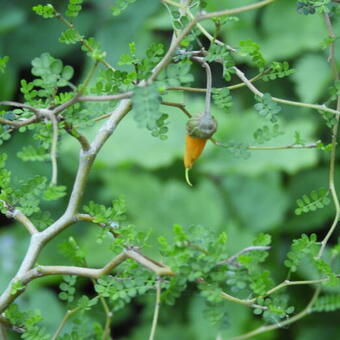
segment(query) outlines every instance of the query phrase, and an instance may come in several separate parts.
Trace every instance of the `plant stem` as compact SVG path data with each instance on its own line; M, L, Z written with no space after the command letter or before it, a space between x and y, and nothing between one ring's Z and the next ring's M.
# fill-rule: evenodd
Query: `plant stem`
M235 51L237 50L232 47L213 37L200 23L197 23L196 25L199 30L212 42L212 41L217 44L223 46L224 46L229 50L233 52L237 52ZM192 19L194 18L194 16L188 8L187 12L188 16Z
M112 339L110 335L110 328L112 320L112 317L113 315L108 306L105 299L101 296L99 296L99 298L103 307L106 317L104 331L102 336L102 340L106 340L107 338L111 340Z
M71 310L68 310L65 314L58 327L56 331L52 337L51 340L56 340L60 334L62 330L71 316L77 312L80 308L81 307L77 307Z
M51 159L52 169L52 175L50 185L56 185L57 183L58 170L57 161L57 152L58 132L58 123L56 118L54 114L51 114L50 117L52 125L52 139L50 155Z
M329 181L329 187L335 208L335 216L332 224L326 235L322 241L320 249L317 257L320 258L323 254L324 250L338 223L340 216L340 205L338 196L336 191L335 182L335 171L336 159L337 137L339 125L339 116L337 116L335 124L332 130L332 142L331 140L332 148L330 158ZM326 25L329 37L333 39L330 47L330 52L328 60L331 66L332 71L335 82L339 80L339 74L335 57L335 41L336 37L328 14L324 12L324 18ZM337 95L337 110L340 111L340 95Z
M229 340L242 340L250 338L255 336L256 335L260 334L286 326L299 320L307 315L311 312L311 309L317 298L320 292L320 287L318 287L314 292L314 293L311 299L306 307L299 313L294 316L283 321L277 324L270 325L266 326L262 326L254 330L244 334L243 335L230 338Z
M149 340L154 340L154 338L158 322L159 312L160 306L161 300L160 302L161 294L161 279L159 276L156 281L156 295L154 311L153 319L150 333Z
M178 103L172 102L163 102L160 104L164 105L176 107L183 111L183 113L187 115L189 118L193 116L188 112L185 106L185 104Z
M243 12L248 11L266 6L275 1L277 0L265 0L259 2L248 5L245 6L232 9L228 9L220 11L212 12L205 14L201 15L199 21L208 19L213 18L214 18L236 14Z
M83 94L85 91L91 80L94 75L98 65L99 61L96 61L91 67L85 79L83 84L80 87L79 94Z
M335 110L329 108L323 105L311 104L292 101L274 97L272 97L272 100L276 102L289 105L314 109L332 113L338 116L340 115L340 111L339 109ZM242 71L241 71L236 67L234 67L236 74L245 84L254 94L262 98L264 94L260 91L247 79Z

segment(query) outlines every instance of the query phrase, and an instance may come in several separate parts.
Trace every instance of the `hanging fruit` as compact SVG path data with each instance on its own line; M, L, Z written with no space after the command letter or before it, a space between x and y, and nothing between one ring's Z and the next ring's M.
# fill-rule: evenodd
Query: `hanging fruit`
M201 58L194 58L197 60L205 67L207 75L207 89L206 94L205 109L204 113L200 114L189 119L186 125L186 130L187 134L185 140L184 167L185 165L185 177L188 184L192 187L189 177L189 172L192 167L194 163L200 156L205 146L208 139L216 132L217 128L217 123L215 119L211 114L210 105L211 107L211 71L209 65Z

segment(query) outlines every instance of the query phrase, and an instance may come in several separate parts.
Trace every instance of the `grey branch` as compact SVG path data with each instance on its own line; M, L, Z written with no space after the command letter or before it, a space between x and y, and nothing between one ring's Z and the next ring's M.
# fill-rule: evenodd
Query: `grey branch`
M165 265L154 261L150 259L131 247L126 249L103 267L99 269L83 267L69 266L38 266L28 271L21 279L22 284L26 284L36 278L52 275L74 275L97 279L102 276L111 273L113 269L123 262L128 259L132 259L154 272L157 276L170 275L174 275L171 269Z
M19 222L23 224L30 234L34 234L39 232L38 231L30 219L25 215L18 209L15 209L14 211L9 214L9 215Z
M266 251L272 248L269 246L250 246L239 251L239 252L225 260L218 263L218 265L221 265L226 264L239 266L239 265L236 261L239 256L248 252L257 251Z
M336 110L329 108L324 105L311 104L292 101L274 97L271 97L273 101L278 103L290 105L294 106L305 107L322 111L329 112L338 116L340 115L340 111L338 109ZM236 74L245 84L254 94L262 98L264 94L255 87L246 77L243 72L236 67L232 67L236 70Z

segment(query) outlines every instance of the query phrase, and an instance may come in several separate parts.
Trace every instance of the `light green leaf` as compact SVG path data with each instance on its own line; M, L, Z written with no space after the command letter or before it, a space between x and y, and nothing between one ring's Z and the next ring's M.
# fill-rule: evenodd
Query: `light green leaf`
M313 103L318 101L329 84L331 76L330 68L325 57L320 55L312 54L307 54L300 58L294 66L296 71L292 76L292 78L295 82L296 86L296 90L301 100L309 103Z

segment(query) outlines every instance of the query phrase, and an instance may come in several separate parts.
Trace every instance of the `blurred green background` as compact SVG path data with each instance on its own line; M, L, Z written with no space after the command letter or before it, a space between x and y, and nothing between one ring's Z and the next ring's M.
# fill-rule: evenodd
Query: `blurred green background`
M246 160L236 158L224 149L218 149L210 143L191 172L194 188L187 187L182 163L186 117L177 109L163 106L163 112L170 114L169 137L165 142L153 137L148 130L138 128L131 115L126 117L100 153L92 171L84 202L91 200L104 204L121 195L125 196L128 207L128 221L141 230L152 230L150 245L146 252L161 259L156 240L159 235L170 237L173 223L184 225L199 224L212 230L228 232L230 255L249 245L257 232L269 232L274 239L267 264L278 283L286 277L287 271L282 263L292 239L299 237L301 233L317 233L321 239L328 229L333 217L332 206L300 216L294 216L295 201L303 194L328 185L328 153L312 150L253 151L250 158ZM321 17L298 15L294 0L280 1L260 10L239 14L240 20L226 25L220 38L232 46L238 46L240 40L251 39L260 44L267 61L288 61L296 71L291 77L270 82L258 81L257 86L263 92L268 92L273 96L311 103L321 103L327 99L331 78L326 51L319 46L327 34ZM58 37L65 27L57 20L44 20L32 12L31 7L44 1L19 1L0 0L0 56L10 56L6 74L0 76L0 100L22 100L18 87L20 78L31 79L30 61L45 51L75 68L75 82L79 83L90 65L79 46L59 44ZM85 1L84 10L75 22L82 33L96 38L107 53L109 62L115 66L120 55L128 52L128 43L134 40L140 57L151 42L162 42L168 45L171 37L171 24L167 11L158 0L137 0L119 17L113 17L110 10L114 0ZM203 302L193 287L174 307L162 307L156 339L212 340L214 332L202 313ZM253 132L264 123L255 113L253 94L244 88L232 92L234 103L231 114L214 107L212 111L220 125L215 139L225 142L232 141L253 143ZM294 131L299 131L304 141L311 142L321 139L325 144L330 142L330 131L317 111L282 105L280 121L285 134L271 141L268 145L288 145L294 143ZM88 252L88 261L91 266L102 266L112 256L104 245L98 245L93 240L98 231L94 225L84 223L70 227L47 246L38 262L42 264L68 264L58 250L56 245L72 234ZM53 332L66 310L57 297L60 278L50 277L33 281L27 291L18 301L24 308L40 308L46 318L43 324ZM0 291L4 288L15 272L27 248L28 236L24 229L1 215L0 238ZM134 301L114 318L113 333L116 339L138 340L147 338L151 322L154 296L145 296ZM259 336L257 339L279 339L316 340L327 334L329 339L340 337L339 314L314 314L285 329ZM15 133L11 140L0 146L1 151L9 154L9 165L15 178L29 178L36 174L50 175L50 163L24 163L15 156L23 146L31 143L30 135ZM77 142L65 136L60 142L58 156L60 184L70 186L74 179L79 149ZM261 320L256 318L247 308L226 302L226 308L231 310L229 324L224 335L238 335L261 324ZM173 93L168 95L167 100L185 103L191 113L201 112L204 104L203 94ZM310 287L293 287L288 290L297 311L305 305L312 292ZM63 199L43 206L56 218L63 212L67 201ZM208 11L239 6L239 1L209 1ZM205 87L204 70L194 65L194 87ZM255 75L255 68L244 59L239 59L239 66L249 78ZM214 66L213 86L220 87L229 85L222 79L220 67ZM297 273L295 279L308 279L311 275L306 264L305 270ZM87 280L80 280L80 289L87 293L91 288ZM52 4L60 10L65 2L51 0ZM100 116L102 105L92 105ZM340 20L336 20L335 31L340 32ZM84 133L92 137L95 129L91 128ZM92 318L99 319L104 316L99 313ZM230 83L239 83L235 76ZM330 243L337 242L334 234ZM241 1L243 5L253 1Z

